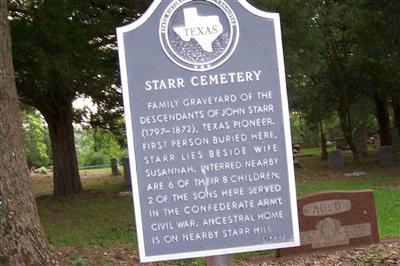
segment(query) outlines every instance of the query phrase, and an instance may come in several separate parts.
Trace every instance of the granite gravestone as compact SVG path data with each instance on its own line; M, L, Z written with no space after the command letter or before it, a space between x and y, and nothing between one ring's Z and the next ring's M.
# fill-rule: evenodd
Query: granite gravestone
M328 164L330 168L339 168L343 167L343 162L341 152L340 150L336 150L328 152Z
M394 165L395 161L394 160L394 153L393 146L389 145L384 145L386 146L381 146L379 149L379 162L381 166L390 166Z
M391 135L391 139L393 144L399 144L400 142L400 135L399 128L395 127L393 127L390 129Z
M111 168L112 175L118 175L120 174L119 169L119 165L117 159L114 158L110 160Z
M336 249L345 249L350 247L370 244L379 242L379 237L374 198L372 190L363 190L361 191L340 191L324 192L311 195L302 198L298 200L298 207L300 230L301 246L279 250L279 256L291 256L328 251Z
M142 262L217 255L298 245L299 240L294 175L280 27L279 14L261 12L243 0L235 1L211 0L204 1L176 0L164 1L156 0L142 17L135 22L117 30L133 193L140 258Z
M391 135L392 145L395 153L400 151L400 135L399 128L395 127L392 127L390 131L391 131Z
M364 126L360 126L362 127L358 127L353 133L352 139L357 153L365 155L367 152L367 144L368 132L366 127Z
M124 171L124 184L128 186L131 186L131 176L130 172L129 157L124 157L123 161Z

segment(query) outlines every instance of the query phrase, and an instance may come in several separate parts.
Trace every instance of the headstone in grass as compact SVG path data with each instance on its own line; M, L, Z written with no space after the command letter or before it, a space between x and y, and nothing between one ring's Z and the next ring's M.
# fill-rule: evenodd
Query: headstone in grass
M386 146L381 146L379 149L379 162L381 166L390 166L394 165L394 153L393 146L389 145L384 145Z
M336 141L336 149L339 150L346 150L350 147L349 146L345 138L343 137L339 137L341 138L336 138L335 143Z
M400 135L399 128L395 127L392 127L391 130L391 137L393 148L395 152L400 152Z
M129 157L124 157L123 161L124 171L124 184L127 186L131 186L131 177L130 170Z
M311 253L327 252L339 249L347 249L351 247L371 244L379 242L379 238L373 190L362 190L360 191L335 191L318 193L303 197L298 200L298 206L301 246L293 248L281 249L278 251L279 256L287 257Z
M115 159L111 159L110 161L111 165L111 169L112 175L118 175L120 174L119 169L119 167L117 159L113 158Z
M341 152L340 150L336 150L328 152L328 162L329 168L339 168L343 167L343 162Z
M353 134L353 142L355 146L357 153L364 154L367 152L367 135L368 133L366 128L364 127L360 127L356 129Z

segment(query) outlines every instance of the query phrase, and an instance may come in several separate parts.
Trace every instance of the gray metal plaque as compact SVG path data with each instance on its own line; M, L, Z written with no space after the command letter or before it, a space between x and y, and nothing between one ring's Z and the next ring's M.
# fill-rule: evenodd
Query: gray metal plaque
M119 51L136 221L140 258L144 262L216 255L293 246L299 245L299 238L294 175L280 25L278 14L259 11L243 0L236 1L210 0L156 0L142 17L133 23L117 29Z

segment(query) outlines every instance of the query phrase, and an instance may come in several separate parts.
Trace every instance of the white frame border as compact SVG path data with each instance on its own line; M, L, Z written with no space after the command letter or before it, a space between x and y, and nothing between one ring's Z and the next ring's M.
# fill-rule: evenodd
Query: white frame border
M139 198L138 178L136 170L136 162L134 148L132 117L130 106L130 100L124 42L124 33L129 32L139 27L146 22L158 7L162 0L154 0L146 12L137 20L125 26L117 28L117 37L121 79L123 93L123 97L129 156L131 180L133 195L133 202L135 210L136 225L140 262L150 262L166 260L172 260L199 257L204 257L269 249L275 249L298 246L300 245L296 192L295 185L295 179L293 163L288 102L287 100L286 81L284 63L282 42L280 21L280 17L278 13L271 13L262 11L252 6L245 0L237 0L246 10L255 15L265 18L273 20L274 24L275 35L280 85L282 110L287 159L290 202L292 210L291 214L292 218L293 241L274 244L265 244L233 248L207 250L195 252L176 253L167 255L146 256L144 248L144 243L143 226L141 216L141 208Z

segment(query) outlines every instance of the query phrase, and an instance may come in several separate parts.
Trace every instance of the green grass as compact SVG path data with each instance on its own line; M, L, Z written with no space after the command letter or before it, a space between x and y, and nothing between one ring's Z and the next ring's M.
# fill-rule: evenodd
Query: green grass
M307 154L318 155L318 157L321 153L321 148L319 147L312 147L310 148L305 148L301 150L301 153L303 154ZM327 149L328 152L334 150L334 147L332 146L328 146Z
M79 170L80 174L85 174L83 173L92 174L111 174L111 167L102 167L104 168L88 169L83 169Z
M84 190L88 191L92 190L106 192L111 192L116 193L122 191L126 191L130 189L130 187L124 186L122 176L102 175L100 174L101 176L93 178L88 178L83 180L82 183Z
M56 247L67 246L83 247L96 245L103 246L111 246L117 244L121 244L131 246L136 246L136 240L134 237L136 230L134 230L132 201L131 198L121 198L117 197L117 192L129 190L123 183L121 176L100 175L103 171L92 172L93 176L82 179L82 183L86 192L74 198L69 198L60 200L56 200L49 196L42 196L37 199L37 202L42 225L44 228L50 244Z
M130 198L119 198L109 195L93 195L93 197L71 199L65 200L54 200L50 198L40 198L38 202L41 221L44 228L50 244L56 247L65 246L73 246L78 247L99 245L102 246L110 246L118 243L136 246L135 241L133 237L135 232L132 221L132 203Z

